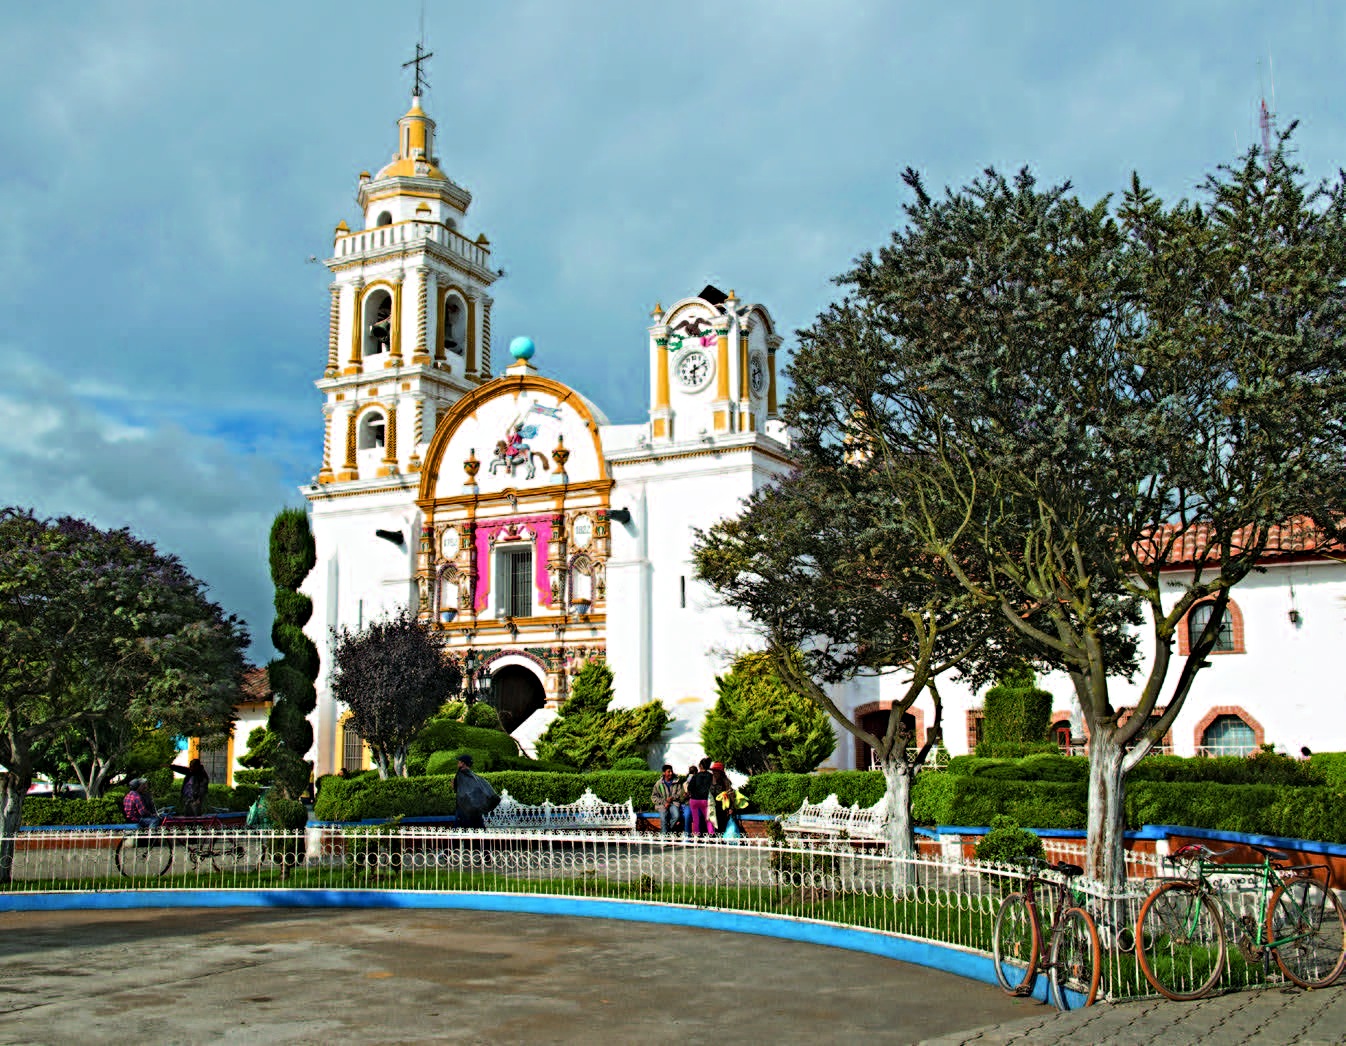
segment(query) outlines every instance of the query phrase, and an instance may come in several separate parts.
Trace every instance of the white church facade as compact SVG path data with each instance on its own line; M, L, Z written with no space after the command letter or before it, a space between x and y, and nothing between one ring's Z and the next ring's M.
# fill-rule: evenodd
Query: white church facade
M363 751L330 690L330 629L353 628L407 605L438 634L449 654L479 667L507 727L528 748L567 696L569 680L587 658L603 657L613 670L617 707L660 699L674 717L663 755L684 765L701 754L699 728L729 656L753 643L743 620L693 579L692 532L736 511L742 499L790 468L788 440L777 414L777 352L781 343L768 309L711 287L654 311L642 338L649 365L649 421L615 426L582 393L546 376L541 367L553 345L537 354L528 338L516 338L504 373L493 375L490 241L463 232L471 195L440 171L434 147L435 124L416 101L398 123L398 152L382 170L359 176L360 228L338 224L334 238L327 361L323 376L324 457L315 481L306 488L318 561L304 586L316 609L306 630L322 652L313 758L319 775L359 763Z

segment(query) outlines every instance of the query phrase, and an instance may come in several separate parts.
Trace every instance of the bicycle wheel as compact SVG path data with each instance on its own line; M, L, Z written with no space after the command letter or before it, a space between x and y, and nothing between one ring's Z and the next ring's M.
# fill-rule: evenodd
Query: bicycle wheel
M254 871L260 866L263 855L263 847L261 839L257 835L241 834L233 834L212 841L212 861L216 870L223 872L247 872Z
M996 978L1003 989L1010 994L1027 994L1031 989L1039 957L1040 935L1036 913L1021 893L1013 893L1004 898L997 914L993 934L993 957Z
M1220 977L1224 969L1226 942L1223 924L1215 902L1189 882L1171 881L1160 885L1143 901L1137 921L1137 956L1141 970L1147 981L1164 996L1179 1001L1195 1000L1208 994Z
M172 842L160 836L126 836L118 844L115 851L115 862L120 873L126 878L151 878L164 876L172 862L173 850Z
M1100 941L1094 920L1085 910L1077 907L1069 909L1063 914L1061 922L1054 930L1050 955L1049 986L1052 1002L1062 1011L1093 1005L1097 994L1101 975L1102 957Z
M1266 922L1267 939L1278 966L1291 981L1305 988L1322 988L1334 983L1346 965L1346 915L1335 893L1313 878L1297 878L1277 886L1268 903Z

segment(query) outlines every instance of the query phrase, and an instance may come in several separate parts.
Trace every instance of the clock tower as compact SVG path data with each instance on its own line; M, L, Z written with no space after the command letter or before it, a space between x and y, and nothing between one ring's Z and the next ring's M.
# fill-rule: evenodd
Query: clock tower
M667 312L658 304L653 312L649 336L651 372L651 438L657 443L693 442L736 434L767 433L767 423L777 420L776 352L782 342L765 307L740 301L732 289L726 294L709 285L696 296L677 301Z

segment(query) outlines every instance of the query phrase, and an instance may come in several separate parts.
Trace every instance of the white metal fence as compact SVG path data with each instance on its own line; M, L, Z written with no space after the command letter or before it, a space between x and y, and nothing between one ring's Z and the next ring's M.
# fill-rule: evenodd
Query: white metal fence
M340 889L503 893L628 900L786 916L875 931L990 953L996 916L1004 895L1023 888L1024 869L973 864L949 857L893 859L878 845L857 846L847 839L776 844L761 838L730 842L620 833L485 831L387 826L309 829L301 832L238 830L192 831L59 830L24 832L16 839L0 839L0 894L79 891L221 889L277 890ZM1151 994L1128 947L1139 905L1151 884L1137 877L1123 895L1110 895L1079 879L1072 883L1076 902L1094 915L1104 950L1102 997L1121 998ZM1244 962L1234 955L1226 986L1260 983L1269 977L1261 963ZM1038 889L1044 957L1048 949L1054 897L1045 885ZM1070 859L1069 843L1058 843L1049 857ZM1131 869L1147 875L1160 870L1152 866Z

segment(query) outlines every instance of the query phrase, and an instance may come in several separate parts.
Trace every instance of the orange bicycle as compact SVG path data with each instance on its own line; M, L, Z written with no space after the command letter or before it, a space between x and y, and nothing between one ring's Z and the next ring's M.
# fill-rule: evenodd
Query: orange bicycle
M1046 970L1052 1002L1062 1011L1092 1005L1097 995L1101 976L1102 954L1096 923L1069 885L1070 880L1084 873L1080 866L1064 862L1053 864L1034 859L1027 862L1030 870L1022 891L1009 894L1001 903L993 933L994 972L1003 990L1014 995L1031 995L1038 970ZM1050 925L1048 959L1041 962L1043 936L1037 896L1040 882L1055 889L1056 897ZM1045 879L1042 872L1055 872L1061 879Z

